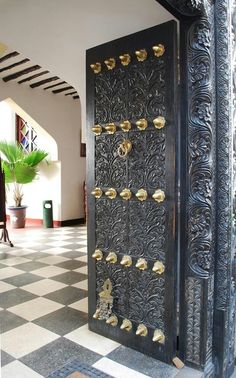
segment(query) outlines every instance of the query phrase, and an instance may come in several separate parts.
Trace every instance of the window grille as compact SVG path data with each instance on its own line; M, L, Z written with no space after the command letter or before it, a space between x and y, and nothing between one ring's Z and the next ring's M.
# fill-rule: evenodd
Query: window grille
M17 140L19 144L20 144L25 151L30 152L37 150L37 134L33 127L30 125L23 119L18 115L16 115L16 130Z

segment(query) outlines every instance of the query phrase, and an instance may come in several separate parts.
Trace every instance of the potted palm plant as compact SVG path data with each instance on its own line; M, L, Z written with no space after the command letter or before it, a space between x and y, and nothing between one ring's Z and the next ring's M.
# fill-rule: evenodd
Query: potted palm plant
M7 185L9 184L13 186L13 192L14 206L9 206L10 218L11 224L13 228L21 228L25 227L25 219L27 205L22 205L23 195L23 185L30 183L34 181L38 174L38 164L42 161L47 157L48 153L42 150L38 150L30 152L25 151L18 143L7 142L5 141L0 141L0 153L2 157L2 168L5 174L5 181Z

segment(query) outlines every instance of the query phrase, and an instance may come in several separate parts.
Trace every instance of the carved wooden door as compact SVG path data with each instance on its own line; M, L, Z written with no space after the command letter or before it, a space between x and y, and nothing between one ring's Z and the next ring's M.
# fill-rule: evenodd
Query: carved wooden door
M87 51L87 62L88 172L87 182L88 194L89 311L89 325L92 330L142 352L168 362L176 355L176 286L177 254L176 231L177 226L176 205L176 155L177 125L178 119L176 111L177 85L176 80L176 23L172 21L91 49Z

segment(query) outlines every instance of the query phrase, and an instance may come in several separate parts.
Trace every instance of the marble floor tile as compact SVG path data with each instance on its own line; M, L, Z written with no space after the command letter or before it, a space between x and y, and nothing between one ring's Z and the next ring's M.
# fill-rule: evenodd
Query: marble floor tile
M1 378L43 378L43 376L37 373L28 367L24 364L19 361L14 361L7 365L2 368L1 373Z
M21 269L22 271L29 272L33 272L38 269L42 268L46 266L47 265L36 261L30 261L22 264L17 265L17 269Z
M84 298L69 305L69 307L73 308L82 312L88 313L88 298Z
M55 265L60 263L63 262L70 260L70 259L67 258L62 256L51 255L47 257L43 257L38 260L40 262L50 265Z
M47 278L53 277L59 275L63 273L65 273L69 270L55 266L48 266L44 267L36 270L35 269L33 273L39 276Z
M39 281L31 284L26 285L21 287L22 289L34 294L38 296L45 296L45 295L55 291L63 288L67 285L60 282L49 279L43 279Z
M1 367L5 366L6 365L15 360L15 358L11 356L7 353L2 350L1 351L1 360L0 358L1 363ZM1 376L1 371L0 373L0 378Z
M88 322L87 314L81 312L71 308L67 307L63 307L63 308L46 315L35 320L34 323L53 332L62 336L69 333L78 328L82 326Z
M3 280L7 283L18 287L19 287L35 282L42 280L43 278L38 276L31 273L23 273L22 271L22 274L17 276L11 277Z
M87 324L75 330L70 333L65 335L64 337L92 351L104 356L106 355L121 345L114 341L99 335L95 333L88 330L88 326Z
M0 325L1 333L3 333L22 325L26 323L27 321L21 317L18 316L6 310L4 311L0 311Z
M74 260L82 261L87 263L88 261L88 255L87 254L85 255L77 258Z
M1 280L11 277L19 275L23 273L23 271L19 269L17 269L13 267L7 267L0 270L0 280Z
M68 361L70 361L76 358L80 358L80 360L91 365L97 361L101 358L101 356L65 338L61 337L60 339L54 341L22 358L21 361L32 369L43 375L43 377L47 377L49 374L65 364Z
M86 274L87 276L88 272L88 266L86 266L88 265L84 266L74 270L74 271L79 273Z
M82 281L88 278L87 277L87 276L83 274L72 271L71 271L64 273L53 277L54 280L65 283L69 285L71 285L77 282Z
M0 293L2 293L10 290L15 289L15 286L12 285L2 281L0 281Z
M7 309L9 311L29 321L31 321L50 313L59 309L63 307L63 305L42 297L38 297L38 298L28 301L16 306Z
M173 366L168 365L151 357L145 355L139 352L127 347L122 345L116 349L106 356L108 358L131 369L133 369L141 373L151 377L155 376L157 378L174 378L179 371Z
M95 363L93 366L94 367L110 375L115 378L149 378L150 376L145 375L129 368L106 358L104 357Z
M3 333L1 336L2 348L5 352L18 359L47 344L52 341L57 339L60 336L39 326L35 324L31 323L27 323L7 332Z
M29 262L30 260L24 257L15 256L11 256L13 257L1 260L1 264L3 264L7 266L13 266L24 263Z
M54 247L52 248L42 249L42 252L53 255L59 255L63 253L68 252L71 250L67 248L58 247Z
M83 280L85 281L81 281L77 283L72 285L74 287L79 288L84 290L88 290L88 280Z
M70 270L75 270L84 266L87 265L85 262L74 260L67 260L69 261L62 262L56 265L59 267Z
M80 300L84 298L88 295L87 291L73 287L69 286L68 286L58 290L57 290L53 292L46 295L45 294L45 298L47 298L56 302L63 303L61 304L68 305L75 302L75 301Z
M3 308L9 308L20 304L30 300L34 299L36 296L30 293L19 288L16 288L14 289L0 294L0 306Z

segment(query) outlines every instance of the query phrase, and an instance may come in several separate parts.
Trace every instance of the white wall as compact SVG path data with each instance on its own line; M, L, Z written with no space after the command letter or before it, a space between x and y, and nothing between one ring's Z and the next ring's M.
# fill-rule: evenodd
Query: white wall
M0 82L0 101L10 98L15 103L26 113L30 114L30 119L34 121L50 134L56 142L58 150L58 163L49 168L45 167L44 176L42 184L44 190L40 190L40 197L36 195L35 184L30 184L26 187L25 202L32 203L37 202L37 209L30 206L27 216L33 218L40 218L38 214L42 215L42 199L49 199L55 200L55 220L62 220L75 219L84 217L83 206L83 183L85 179L85 158L80 157L80 103L63 96L56 96L51 93L46 93L39 89L33 89L12 83L7 84ZM61 171L61 179L59 183L58 178L55 173ZM49 176L52 176L51 188L49 191Z
M167 21L174 18L155 0L48 0L0 0L0 41L19 51L23 54L68 82L74 86L80 95L82 104L82 124L85 129L85 55L86 49Z
M10 127L15 124L15 113L11 106L6 102L4 101L5 102L0 102L0 140L2 140L11 141L16 139L15 131L15 127Z

